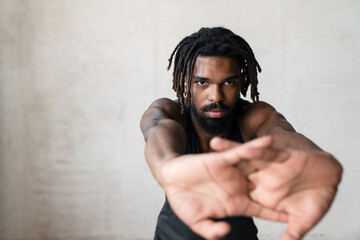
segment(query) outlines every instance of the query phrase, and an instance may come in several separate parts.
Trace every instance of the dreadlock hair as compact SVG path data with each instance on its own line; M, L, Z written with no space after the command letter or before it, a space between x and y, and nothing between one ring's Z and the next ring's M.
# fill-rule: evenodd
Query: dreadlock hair
M257 78L257 71L261 72L261 68L257 61L251 48L247 42L241 37L235 34L231 31L222 27L217 27L213 28L202 28L198 31L186 37L176 46L169 59L168 70L170 69L174 59L173 82L173 89L176 93L179 100L182 113L186 105L187 107L191 101L191 96L190 92L194 66L196 60L198 56L235 57L238 61L241 73L245 74L240 83L240 92L245 98L249 85L251 85L251 99L255 102L259 100L259 93L257 90L258 79ZM185 78L187 87L186 92L184 92Z

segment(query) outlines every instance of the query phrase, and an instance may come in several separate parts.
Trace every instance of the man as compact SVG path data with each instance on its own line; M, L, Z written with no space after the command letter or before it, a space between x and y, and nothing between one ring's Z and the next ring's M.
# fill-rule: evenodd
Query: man
M170 58L168 70L174 59L173 88L177 94L178 100L174 101L164 98L154 101L142 117L141 128L146 142L145 157L154 176L164 190L167 198L159 216L154 239L253 239L257 239L257 230L251 216L288 223L288 227L281 239L301 239L324 215L333 201L342 173L341 165L329 154L323 151L311 141L295 131L289 122L269 104L258 101L257 80L257 71L262 71L250 47L245 40L224 28L202 28L197 32L185 38L177 45ZM241 99L240 93L245 96L250 86L252 103Z

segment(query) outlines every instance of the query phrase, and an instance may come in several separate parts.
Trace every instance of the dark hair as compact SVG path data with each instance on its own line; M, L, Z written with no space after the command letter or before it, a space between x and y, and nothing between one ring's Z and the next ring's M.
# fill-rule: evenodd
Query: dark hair
M169 59L168 71L169 70L174 59L173 82L173 89L177 94L182 110L191 102L191 96L190 91L193 72L195 61L198 56L208 56L231 57L238 59L239 65L241 72L245 74L245 78L242 81L240 87L240 91L243 96L246 96L249 85L251 85L251 98L254 102L259 100L259 94L257 90L258 79L257 78L257 71L261 72L261 68L257 61L251 48L247 42L241 37L235 34L231 31L225 28L219 27L213 28L202 28L197 32L186 37L176 46ZM186 97L183 96L184 92L185 79L187 79L187 86Z

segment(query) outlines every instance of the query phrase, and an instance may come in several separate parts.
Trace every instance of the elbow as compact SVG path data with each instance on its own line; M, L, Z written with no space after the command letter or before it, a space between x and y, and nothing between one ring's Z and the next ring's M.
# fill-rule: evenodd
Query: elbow
M146 143L147 138L148 133L147 135L148 130L147 132L148 128L147 128L145 123L143 119L143 117L140 122L140 129L143 135L145 141Z
M336 185L337 185L341 182L344 169L343 168L342 164L332 155L328 153L323 153L327 155L331 162L332 168L332 175Z
M339 183L340 183L342 178L343 172L344 171L343 167L339 161L337 161L334 157L335 166L336 170L336 174L335 172L338 182Z
M152 108L150 108L146 110L143 115L140 122L140 129L143 135L145 142L147 141L150 129L158 124L159 124L159 120L156 113L158 113Z

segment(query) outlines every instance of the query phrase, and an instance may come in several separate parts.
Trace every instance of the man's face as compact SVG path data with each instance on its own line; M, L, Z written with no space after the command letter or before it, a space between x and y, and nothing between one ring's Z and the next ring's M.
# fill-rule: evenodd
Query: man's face
M240 85L240 71L237 60L233 58L221 57L206 57L200 56L196 58L191 86L191 90L192 102L190 108L192 115L202 129L212 135L216 135L224 133L229 129L232 118L232 111L239 97Z

